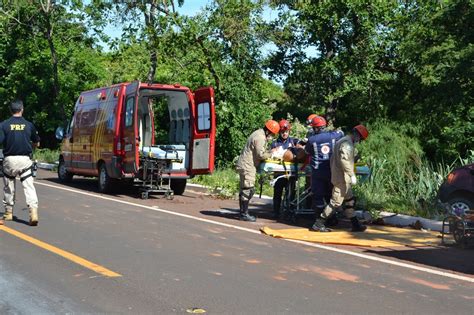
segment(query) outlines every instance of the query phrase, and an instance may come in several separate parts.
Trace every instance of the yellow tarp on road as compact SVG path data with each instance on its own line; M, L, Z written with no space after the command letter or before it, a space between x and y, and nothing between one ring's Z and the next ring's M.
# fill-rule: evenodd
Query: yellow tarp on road
M372 247L386 247L409 246L417 247L439 245L441 241L439 232L423 231L406 228L400 228L385 226L369 226L365 232L350 232L350 230L333 230L332 232L324 233L311 231L303 228L291 229L272 229L264 226L261 230L263 233L276 238L282 238L328 244L348 245Z

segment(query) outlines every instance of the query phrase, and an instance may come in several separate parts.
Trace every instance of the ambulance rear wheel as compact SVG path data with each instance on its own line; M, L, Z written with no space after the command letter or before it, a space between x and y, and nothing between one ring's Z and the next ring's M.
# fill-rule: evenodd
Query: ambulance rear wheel
M67 171L64 160L62 159L60 159L58 167L58 177L61 182L69 182L72 180L73 176L73 174L68 171Z
M182 195L184 192L186 187L187 179L171 179L170 186L173 191L174 195Z
M99 192L103 193L107 193L111 191L112 185L112 180L109 176L108 174L104 163L100 164L99 169L98 186Z

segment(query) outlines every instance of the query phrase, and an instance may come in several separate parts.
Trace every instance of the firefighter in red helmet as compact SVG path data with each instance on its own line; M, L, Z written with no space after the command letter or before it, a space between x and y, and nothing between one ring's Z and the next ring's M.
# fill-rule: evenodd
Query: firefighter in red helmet
M291 137L290 136L291 125L289 121L285 119L281 119L279 123L280 129L278 138L272 142L271 147L272 149L276 149L280 147L285 150L292 150L293 154L296 153L295 149L301 146L298 143L298 139ZM273 193L273 215L275 219L278 219L280 215L281 204L282 200L282 196L284 188L289 186L290 188L288 192L290 195L290 200L291 200L295 188L296 178L294 177L286 178L280 177L275 183ZM284 174L283 173L275 172L274 177L276 178Z
M335 145L333 154L330 161L331 171L331 181L333 185L331 200L324 210L320 217L317 217L315 222L311 229L314 231L327 232L332 231L326 225L326 220L332 216L337 209L343 205L346 217L350 219L352 224L352 231L357 232L363 232L367 228L359 222L354 212L355 200L352 191L352 185L356 185L357 181L354 169L354 165L355 145L361 141L367 139L369 134L367 128L362 125L358 125L353 128L352 133L338 140Z
M314 211L317 218L321 215L325 207L330 201L332 188L331 179L330 159L334 150L335 143L345 135L341 130L336 130L332 131L326 130L327 123L324 117L320 116L314 116L310 125L313 129L313 135L309 138L305 147L305 151L311 158L310 162L311 172L311 190L312 194L311 207Z
M257 221L255 217L250 215L248 211L249 203L255 192L256 170L261 161L271 157L271 151L267 149L267 142L275 135L279 133L280 127L279 123L274 120L267 120L263 128L258 129L251 134L247 140L246 144L242 150L236 165L236 169L239 174L240 179L239 188L239 196L240 220L253 222Z

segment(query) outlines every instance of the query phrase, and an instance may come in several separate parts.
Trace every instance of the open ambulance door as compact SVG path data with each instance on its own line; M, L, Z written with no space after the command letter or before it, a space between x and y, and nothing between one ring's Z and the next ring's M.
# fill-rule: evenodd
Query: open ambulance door
M140 83L139 81L135 81L126 86L125 93L125 97L122 109L122 114L121 121L123 128L122 127L123 132L122 137L124 153L123 168L125 173L137 173L139 166L139 144L141 140L139 138L137 126L137 114L138 94Z
M192 146L191 157L191 175L206 174L211 173L214 169L216 121L215 116L214 91L212 87L206 87L204 88L200 88L194 91L194 107L192 110L194 116L191 139Z

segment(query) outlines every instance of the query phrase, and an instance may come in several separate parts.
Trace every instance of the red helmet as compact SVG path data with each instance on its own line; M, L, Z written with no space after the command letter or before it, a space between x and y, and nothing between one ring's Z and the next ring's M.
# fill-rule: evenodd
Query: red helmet
M279 124L274 120L267 120L265 124L265 126L271 133L276 134L279 132L280 128Z
M364 125L358 125L353 128L353 129L357 131L363 140L367 139L369 133L367 129Z
M291 125L290 122L284 119L283 119L279 121L280 132L282 132L287 131L291 129Z
M326 127L327 123L325 119L323 117L319 116L316 115L311 121L310 126L313 127Z
M314 114L311 114L307 117L306 121L306 125L311 125L312 119L318 115Z

